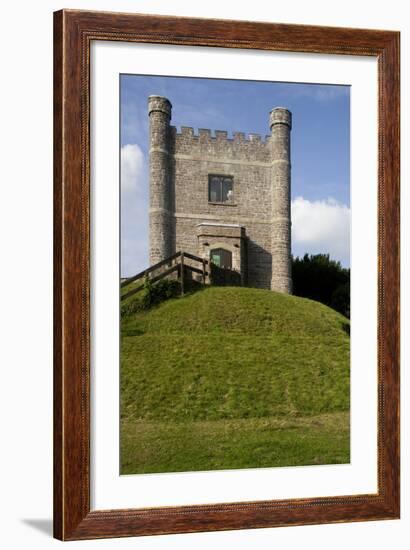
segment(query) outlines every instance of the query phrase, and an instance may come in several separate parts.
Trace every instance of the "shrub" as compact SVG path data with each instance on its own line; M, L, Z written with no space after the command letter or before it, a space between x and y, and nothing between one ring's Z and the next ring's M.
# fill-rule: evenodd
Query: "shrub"
M125 304L121 304L120 313L122 318L129 316L133 314L142 309L141 304L141 296L137 296L135 299L127 301Z
M144 283L144 287L142 291L135 295L134 299L127 300L126 303L121 305L121 317L129 316L139 311L150 309L151 307L160 303L179 294L180 290L180 285L178 281L165 279L159 281L153 284L148 278Z
M179 294L180 290L180 283L176 280L163 279L153 284L149 279L145 281L144 286L141 303L141 308L146 310L147 309Z

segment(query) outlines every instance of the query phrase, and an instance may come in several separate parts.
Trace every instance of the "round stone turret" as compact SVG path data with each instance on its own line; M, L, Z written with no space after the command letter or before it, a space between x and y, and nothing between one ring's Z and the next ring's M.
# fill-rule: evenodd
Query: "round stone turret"
M271 147L272 174L271 178L272 186L272 229L271 237L272 271L271 290L287 293L292 293L291 262L291 221L290 202L291 180L290 149L290 132L292 124L291 112L281 106L270 111Z
M148 97L148 110L150 125L150 148L149 152L150 178L150 226L149 230L150 246L150 266L167 258L173 253L173 244L172 205L169 168L170 164L169 158L170 125L172 105L167 98L154 95Z

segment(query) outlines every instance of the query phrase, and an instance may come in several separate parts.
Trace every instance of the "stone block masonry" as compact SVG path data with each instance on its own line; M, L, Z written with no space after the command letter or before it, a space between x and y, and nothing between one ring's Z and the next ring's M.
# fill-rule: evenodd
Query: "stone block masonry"
M180 249L218 262L220 248L225 250L224 258L231 258L230 268L240 272L244 285L287 293L292 291L291 269L290 170L290 147L291 113L283 108L272 109L269 119L271 133L263 138L259 135L236 132L231 139L225 130L200 129L196 133L192 127L182 127L180 132L170 124L172 107L169 99L159 96L149 96L148 101L150 128L150 257L151 265L166 258ZM215 182L219 194L213 196L210 190L211 180Z

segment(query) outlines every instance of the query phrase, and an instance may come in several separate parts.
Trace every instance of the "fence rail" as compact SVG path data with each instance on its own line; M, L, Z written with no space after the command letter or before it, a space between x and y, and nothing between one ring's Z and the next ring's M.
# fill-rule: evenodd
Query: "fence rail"
M121 288L127 286L133 282L145 277L146 276L155 271L161 267L168 264L181 255L181 250L173 255L161 261L133 276L127 279L121 283Z
M189 272L201 275L203 284L206 285L206 279L209 274L206 268L208 261L204 259L187 252L179 251L167 258L131 277L121 282L121 289L141 279L141 284L135 288L121 295L121 301L141 291L144 287L143 281L149 280L152 284L176 272L181 285L181 294L183 295L185 290L186 274ZM200 267L195 266L185 262L186 259L199 263ZM162 269L166 266L169 266L165 269ZM158 274L155 273L160 270Z

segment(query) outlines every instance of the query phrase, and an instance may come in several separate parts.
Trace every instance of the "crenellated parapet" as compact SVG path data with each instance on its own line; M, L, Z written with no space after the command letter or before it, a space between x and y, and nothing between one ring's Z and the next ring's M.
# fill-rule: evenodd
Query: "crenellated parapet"
M270 136L263 137L259 134L251 133L247 135L242 132L234 132L231 138L226 130L214 130L201 128L196 131L191 127L181 127L179 132L176 127L172 127L172 132L173 146L172 153L177 154L199 156L203 154L213 155L217 158L219 157L237 159L246 158L248 161L253 160L260 162L269 162L270 154Z
M233 132L232 137L230 137L228 131L224 130L203 128L194 129L193 127L181 126L179 132L177 127L171 126L173 134L177 140L178 139L183 137L197 139L200 137L211 140L228 142L241 143L247 142L248 143L261 143L262 146L270 140L270 135L261 136L260 134L254 133L244 134L246 133L237 131Z

